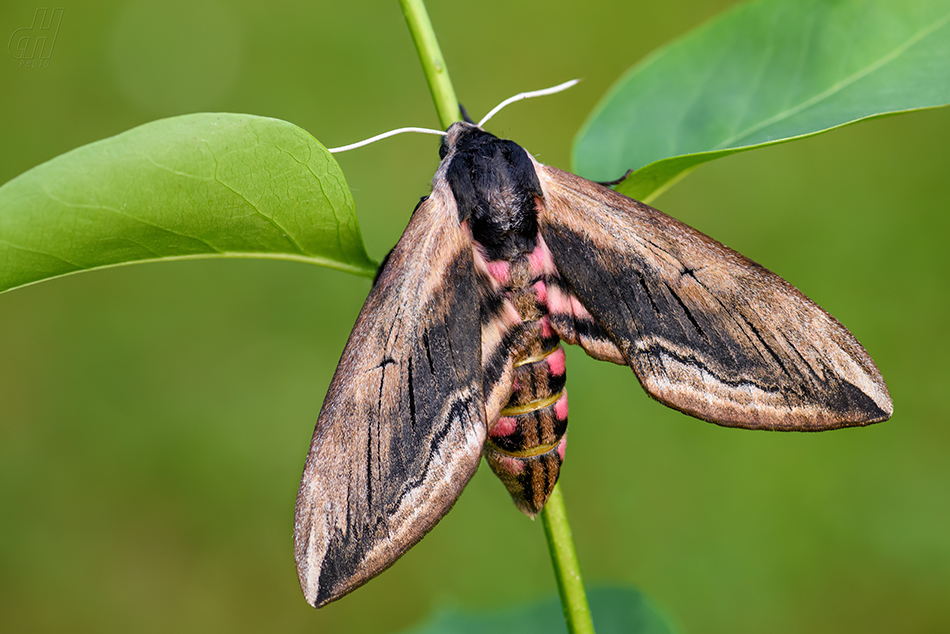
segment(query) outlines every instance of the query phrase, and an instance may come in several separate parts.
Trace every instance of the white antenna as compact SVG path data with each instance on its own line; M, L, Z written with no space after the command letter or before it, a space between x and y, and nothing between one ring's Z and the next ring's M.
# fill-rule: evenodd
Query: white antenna
M530 98L554 94L569 89L578 83L580 79L574 79L550 88L520 93L503 101L489 112L476 126L481 127L490 119L502 109L512 103ZM328 148L328 152L335 154L355 149L398 134L412 132L431 134L444 136L446 132L432 129L416 127L406 127L389 131L355 143L334 148Z
M389 137L403 133L412 132L424 133L444 136L447 132L432 129L415 127L405 127L385 132L362 141L340 147L332 148L328 148L327 152L334 153L339 153L358 148Z
M574 79L553 87L534 91L520 93L503 101L489 112L483 119L478 122L477 126L481 128L489 120L502 109L508 105L515 102L530 98L554 94L569 89L578 83L580 79Z

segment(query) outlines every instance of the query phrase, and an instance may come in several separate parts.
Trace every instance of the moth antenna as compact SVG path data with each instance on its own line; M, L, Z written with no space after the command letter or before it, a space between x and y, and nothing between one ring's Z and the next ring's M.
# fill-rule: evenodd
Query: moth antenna
M492 109L476 126L483 127L495 114L508 105L515 102L530 98L551 95L569 89L578 83L580 79L574 79L552 87L534 91L520 93L505 100Z
M398 134L411 132L431 134L444 136L446 132L432 129L416 127L406 127L388 131L356 143L351 144L334 148L329 148L326 150L332 154L339 153L355 149Z

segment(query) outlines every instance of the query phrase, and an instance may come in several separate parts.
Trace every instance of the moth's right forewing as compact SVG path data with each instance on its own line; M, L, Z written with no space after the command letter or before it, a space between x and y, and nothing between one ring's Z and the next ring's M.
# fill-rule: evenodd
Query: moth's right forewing
M893 410L885 384L872 359L844 326L780 277L707 236L657 210L583 178L547 166L536 165L544 196L539 217L541 232L570 295L577 324L592 333L606 333L651 396L676 409L718 424L750 428L813 430L865 424L887 419Z
M460 225L454 201L446 186L438 187L418 208L365 303L346 346L317 423L297 499L295 523L295 553L300 583L308 601L317 607L338 598L378 574L415 543L449 510L478 466L486 434L481 382L481 352L478 291L474 277L470 237L466 225Z

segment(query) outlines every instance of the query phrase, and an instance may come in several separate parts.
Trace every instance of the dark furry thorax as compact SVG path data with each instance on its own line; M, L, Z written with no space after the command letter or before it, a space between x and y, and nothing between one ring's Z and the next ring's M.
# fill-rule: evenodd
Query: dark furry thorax
M445 173L458 208L460 222L468 221L475 240L483 246L490 260L509 260L532 251L536 245L538 230L536 199L541 196L541 188L532 162L523 148L512 141L500 139L470 124L458 123L453 125L444 139L440 153L441 157L449 162Z

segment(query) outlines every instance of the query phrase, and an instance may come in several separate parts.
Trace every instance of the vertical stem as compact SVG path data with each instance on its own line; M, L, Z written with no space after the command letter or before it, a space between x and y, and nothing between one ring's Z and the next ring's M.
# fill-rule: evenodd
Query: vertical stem
M541 515L556 577L565 617L570 634L594 634L593 625L568 522L564 503L559 486L555 487ZM447 129L452 123L462 120L457 99L449 77L448 70L439 48L436 36L428 16L423 0L399 0L421 62L442 126Z
M423 0L399 0L420 59L443 129L447 129L451 124L461 120L459 105L434 31L426 10Z
M541 516L558 585L564 615L570 634L594 634L592 619L584 588L564 502L559 485L556 485L542 511Z

